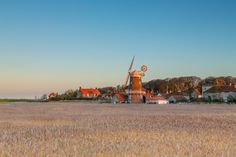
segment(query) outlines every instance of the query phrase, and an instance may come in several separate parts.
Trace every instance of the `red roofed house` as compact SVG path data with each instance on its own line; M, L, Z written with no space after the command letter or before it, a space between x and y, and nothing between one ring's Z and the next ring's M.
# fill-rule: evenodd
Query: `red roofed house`
M77 93L77 98L96 98L100 95L101 95L100 91L98 89L90 88L83 88L81 86Z

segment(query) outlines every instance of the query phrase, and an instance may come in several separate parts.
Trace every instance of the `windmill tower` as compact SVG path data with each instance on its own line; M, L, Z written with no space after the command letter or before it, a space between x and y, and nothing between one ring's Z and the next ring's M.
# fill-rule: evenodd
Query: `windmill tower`
M143 91L142 82L142 77L145 76L145 73L148 69L146 65L143 65L141 68L141 70L132 70L133 65L135 57L133 57L131 64L129 68L128 73L125 84L125 88L128 84L129 81L129 88L126 92L128 96L128 102L133 103L142 103L144 102L143 98L144 100L145 91Z

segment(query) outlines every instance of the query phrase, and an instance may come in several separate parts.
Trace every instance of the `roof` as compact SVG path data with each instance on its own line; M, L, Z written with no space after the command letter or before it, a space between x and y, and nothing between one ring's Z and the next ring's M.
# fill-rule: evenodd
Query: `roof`
M229 92L235 92L236 90L236 88L233 86L215 86L211 88L206 91L205 93L214 93Z
M79 90L82 94L86 95L89 94L100 95L100 91L98 89L88 88L80 88L80 90Z

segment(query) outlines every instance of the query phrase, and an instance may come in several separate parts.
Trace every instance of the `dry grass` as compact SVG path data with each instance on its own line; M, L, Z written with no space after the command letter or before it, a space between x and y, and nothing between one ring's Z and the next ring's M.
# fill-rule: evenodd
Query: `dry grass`
M222 105L124 105L93 104L69 103L59 103L20 103L0 104L0 156L11 156L36 157L53 156L57 157L64 156L144 156L182 157L200 157L204 156L211 157L236 157L236 106Z

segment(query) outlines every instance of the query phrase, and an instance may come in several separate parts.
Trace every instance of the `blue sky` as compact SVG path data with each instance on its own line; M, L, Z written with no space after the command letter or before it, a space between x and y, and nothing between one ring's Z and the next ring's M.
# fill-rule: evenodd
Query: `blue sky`
M0 85L0 97L22 97L38 95L52 91L63 91L70 88L74 89L80 86L98 87L105 86L115 86L123 83L131 60L134 54L136 59L134 68L139 69L142 64L148 65L149 69L143 81L160 78L195 75L200 77L230 75L236 76L235 66L236 50L236 1L232 0L118 0L42 0L35 1L28 0L1 0L0 5L0 68L1 72Z

